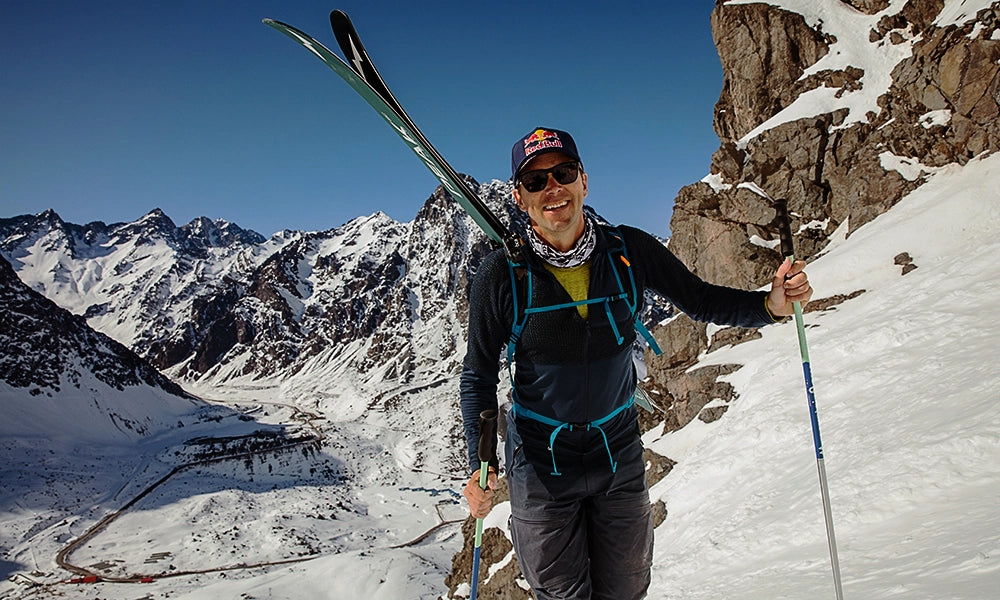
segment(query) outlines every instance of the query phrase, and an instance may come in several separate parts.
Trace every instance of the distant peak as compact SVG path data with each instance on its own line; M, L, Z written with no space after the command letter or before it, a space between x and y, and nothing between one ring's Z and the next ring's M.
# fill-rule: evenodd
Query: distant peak
M194 219L180 229L181 234L186 238L200 240L202 244L209 246L227 246L236 243L248 245L263 243L267 238L252 230L246 230L233 223L220 218L213 220L203 215Z
M155 208L142 217L138 222L143 222L152 221L158 224L168 225L172 228L176 227L171 219L164 211L159 208Z
M45 211L36 215L36 220L40 222L45 222L55 224L63 224L64 222L58 213L54 209L50 208Z

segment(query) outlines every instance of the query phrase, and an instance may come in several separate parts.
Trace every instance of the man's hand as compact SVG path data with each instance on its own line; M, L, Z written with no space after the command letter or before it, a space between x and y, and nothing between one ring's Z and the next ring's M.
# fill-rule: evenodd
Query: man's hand
M484 518L490 511L493 505L493 494L497 484L497 476L495 470L491 467L488 472L486 490L480 488L480 469L475 472L465 487L463 493L469 504L471 515L476 518Z
M794 314L794 302L799 302L804 305L808 302L812 295L813 291L804 270L806 265L805 261L793 261L786 259L777 270L772 281L772 286L766 301L768 309L774 317L784 317Z

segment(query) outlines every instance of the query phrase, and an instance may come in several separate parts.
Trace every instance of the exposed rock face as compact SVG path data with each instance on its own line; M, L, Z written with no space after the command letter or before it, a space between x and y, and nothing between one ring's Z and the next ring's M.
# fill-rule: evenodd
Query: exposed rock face
M809 27L803 16L780 10L762 10L760 5L738 5L722 7L718 3L711 16L713 35L725 75L722 92L715 108L714 127L721 140L737 140L761 123L761 115L771 116L790 104L807 85L799 81L806 68L828 52L830 39L820 31Z
M722 144L713 157L709 178L681 189L675 203L670 248L697 273L712 282L746 288L765 286L781 258L766 242L777 238L770 201L755 191L755 185L774 198L788 198L797 253L808 260L820 253L839 226L849 234L887 210L924 181L933 169L952 163L963 164L973 157L1000 149L1000 63L1000 2L979 12L975 19L956 25L936 26L944 4L941 0L910 0L897 14L884 14L888 1L836 2L821 3L825 11L854 10L869 17L870 30L852 33L868 42L868 51L884 61L897 56L888 82L867 114L854 115L846 98L872 92L879 74L848 63L828 70L813 67L841 42L818 22L767 3L737 4L718 2L712 16L713 33L726 78L716 110L715 127ZM721 393L711 373L684 373L693 358L708 345L703 326L679 317L656 336L675 349L662 358L648 358L653 388L671 408L664 424L668 429L689 422L694 411ZM830 110L805 117L782 119L780 113L809 91L828 92ZM777 116L778 124L762 130L761 125Z
M854 65L802 75L837 43L836 38L798 16L770 4L731 5L718 2L712 16L713 33L726 75L714 122L722 145L713 157L711 171L722 186L701 182L684 188L677 197L672 223L671 249L699 274L718 283L752 287L765 283L778 255L749 241L752 235L774 239L773 211L766 200L738 184L752 181L774 197L786 197L794 217L793 230L800 230L796 244L800 256L815 257L841 223L852 231L884 212L921 183L929 169L951 163L963 164L978 154L995 152L1000 144L998 109L1000 40L995 39L1000 12L996 5L960 26L937 27L933 24L944 4L941 0L910 0L897 15L872 16L872 28L866 34L873 47L891 57L893 48L912 44L912 51L893 67L889 89L878 98L879 112L870 111L865 120L845 125L846 107L786 122L746 140L744 136L786 108L807 91L822 87L835 89L840 97L862 90L871 76ZM884 7L884 2L843 2L869 14ZM888 158L914 166L911 176L886 166ZM834 10L839 2L827 2Z

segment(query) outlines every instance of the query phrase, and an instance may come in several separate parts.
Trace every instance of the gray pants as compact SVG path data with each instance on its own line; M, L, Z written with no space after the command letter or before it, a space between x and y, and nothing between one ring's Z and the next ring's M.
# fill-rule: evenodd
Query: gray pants
M580 469L567 468L559 478L532 466L524 459L524 453L515 448L509 463L508 478L512 507L511 527L518 564L538 600L638 600L644 597L649 586L653 544L653 527L641 443L637 436L629 445L614 452L618 464L616 472L612 472L605 448L598 445L594 454L579 461ZM516 432L507 442L518 442Z

